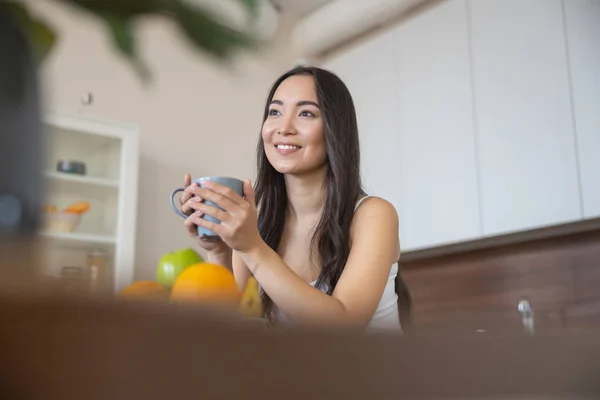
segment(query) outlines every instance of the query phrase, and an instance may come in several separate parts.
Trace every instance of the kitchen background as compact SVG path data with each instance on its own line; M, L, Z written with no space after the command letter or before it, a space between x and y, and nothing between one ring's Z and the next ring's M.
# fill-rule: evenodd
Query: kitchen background
M158 261L165 252L191 245L178 218L169 207L167 196L182 183L184 174L254 177L254 148L259 132L263 103L271 82L282 72L302 60L332 69L348 84L356 102L360 126L364 181L369 192L392 200L400 214L403 276L413 296L413 316L404 324L422 332L433 332L440 320L461 330L489 332L523 328L522 313L533 307L537 330L592 324L600 313L600 297L596 293L600 253L600 0L475 0L359 2L348 0L265 3L263 26L271 44L256 54L241 54L228 69L193 50L168 23L154 18L140 23L142 53L155 73L151 86L142 85L129 66L115 53L103 27L86 15L50 2L29 2L39 14L56 23L62 40L45 63L42 78L47 108L49 202L59 207L83 207L74 231L68 221L52 221L52 230L44 233L52 245L56 266L101 249L113 274L117 288L137 279L153 279ZM86 159L86 176L65 175L55 171L58 159Z

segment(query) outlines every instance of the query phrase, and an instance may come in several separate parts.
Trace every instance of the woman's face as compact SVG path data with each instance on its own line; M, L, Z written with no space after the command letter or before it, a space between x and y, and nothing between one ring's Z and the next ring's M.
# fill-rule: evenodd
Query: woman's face
M284 80L277 89L269 106L268 116L262 127L262 135L266 156L273 167L280 173L299 175L309 173L322 168L326 162L326 149L324 136L323 119L316 92L314 78L307 75L295 75Z

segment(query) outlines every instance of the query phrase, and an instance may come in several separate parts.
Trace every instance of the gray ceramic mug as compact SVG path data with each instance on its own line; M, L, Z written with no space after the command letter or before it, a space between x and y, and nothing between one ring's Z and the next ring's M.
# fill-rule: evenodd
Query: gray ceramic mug
M195 182L201 187L203 187L203 182L207 180L218 183L233 190L241 196L243 196L243 181L235 178L227 177L204 177L193 180L192 183ZM197 229L199 237L204 240L218 240L219 238L217 234L210 230L198 225ZM185 190L185 188L178 188L171 193L170 200L171 208L180 216L187 219L188 215L185 214L175 205L174 198L176 194ZM203 215L203 219L219 224L222 222L213 217L208 215ZM223 209L212 202L206 200L203 202L207 205Z

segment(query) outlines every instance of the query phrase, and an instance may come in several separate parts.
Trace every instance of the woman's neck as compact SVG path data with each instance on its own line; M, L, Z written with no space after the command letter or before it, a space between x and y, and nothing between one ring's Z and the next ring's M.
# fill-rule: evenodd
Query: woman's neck
M298 218L302 218L314 216L320 214L324 206L326 194L326 189L324 183L326 178L327 170L328 169L324 168L313 173L301 175L286 175L285 180L288 203L288 208L287 212L292 216Z

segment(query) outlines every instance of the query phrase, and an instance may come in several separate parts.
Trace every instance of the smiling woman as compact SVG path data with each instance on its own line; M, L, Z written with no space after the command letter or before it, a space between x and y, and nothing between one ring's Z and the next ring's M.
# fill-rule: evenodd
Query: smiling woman
M186 222L190 234L194 237L196 224L212 230L222 238L220 242L198 242L207 252L210 260L232 268L238 285L244 287L250 276L254 276L261 286L266 317L274 323L305 323L327 325L339 325L400 330L399 304L410 304L404 285L397 285L404 290L395 292L400 253L397 212L387 200L364 194L360 177L360 153L356 115L352 98L345 84L332 72L312 67L297 67L279 78L269 92L257 152L258 176L254 191L248 180L245 184L243 197L223 186L213 182L202 188L192 185L186 175L187 194L181 198L183 211L190 215ZM205 214L217 218L222 224L215 224L200 218ZM204 204L204 199L216 203L221 209Z

